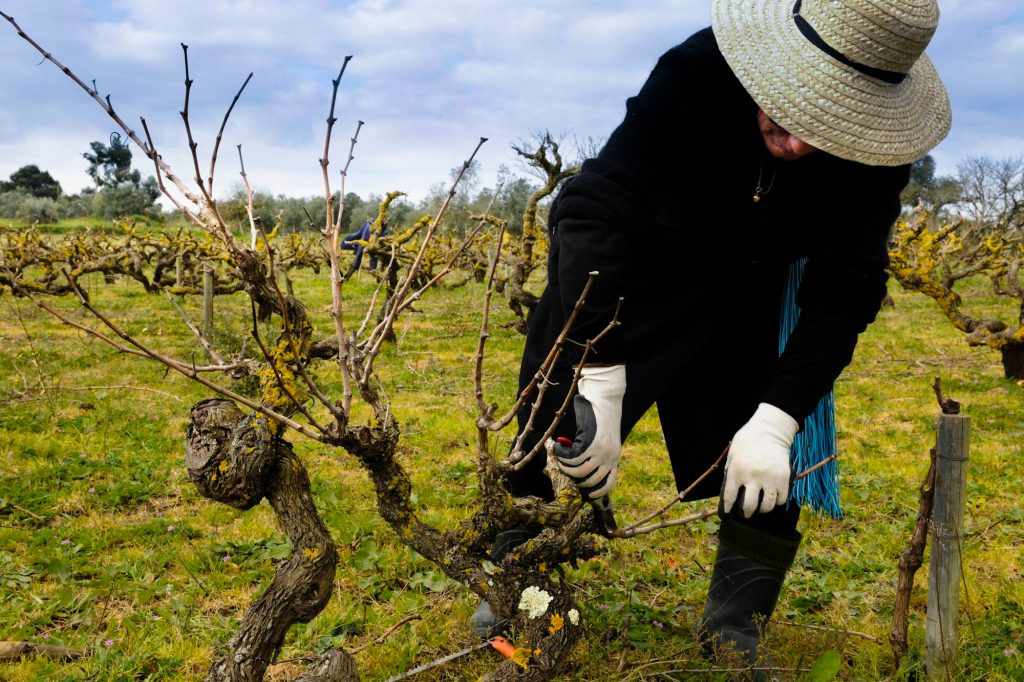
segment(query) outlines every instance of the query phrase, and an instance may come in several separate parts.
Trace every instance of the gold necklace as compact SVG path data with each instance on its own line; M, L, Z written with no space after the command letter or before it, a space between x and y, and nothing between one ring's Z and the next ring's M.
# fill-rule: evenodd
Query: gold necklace
M763 196L770 192L774 184L779 165L778 163L775 164L767 188L763 188L762 185L764 154L762 153L760 161L758 178L754 194L752 198L753 202L756 203L760 201Z

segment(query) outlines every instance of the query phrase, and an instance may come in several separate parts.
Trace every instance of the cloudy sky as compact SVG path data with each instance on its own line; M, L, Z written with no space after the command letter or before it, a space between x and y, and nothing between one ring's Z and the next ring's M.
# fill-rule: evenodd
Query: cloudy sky
M0 8L59 60L111 97L118 112L134 126L145 115L163 156L182 176L191 174L181 117L184 73L180 42L188 43L192 79L191 119L204 169L225 108L249 71L255 73L228 125L218 167L218 195L238 185L236 144L242 143L248 177L257 189L294 196L315 195L323 189L318 159L322 151L332 84L345 55L354 55L339 90L331 168L339 169L357 120L365 121L346 189L365 195L399 188L417 200L464 160L481 136L491 138L480 152L481 184L492 185L500 164L517 167L510 145L544 129L576 139L605 138L623 116L625 99L637 91L660 54L709 22L709 0L354 0L0 0ZM940 174L954 174L958 161L969 155L1024 156L1024 4L1019 0L939 0L943 18L929 51L950 93L954 114L952 134L934 152ZM70 193L90 184L82 154L92 140L107 140L114 127L102 110L52 64L42 63L38 54L5 21L0 26L0 179L30 162L50 171Z

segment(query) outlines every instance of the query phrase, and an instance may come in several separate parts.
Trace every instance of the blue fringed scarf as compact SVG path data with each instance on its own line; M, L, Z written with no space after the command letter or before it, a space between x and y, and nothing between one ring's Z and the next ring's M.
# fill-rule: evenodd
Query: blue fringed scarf
M826 459L836 452L835 411L833 390L829 390L806 419L803 428L795 437L790 456L793 471L797 474ZM789 500L801 506L808 506L816 513L838 519L843 517L839 487L838 463L834 460L794 483ZM800 312L796 300L807 259L790 262L783 296L780 323L779 351L781 355L796 324Z

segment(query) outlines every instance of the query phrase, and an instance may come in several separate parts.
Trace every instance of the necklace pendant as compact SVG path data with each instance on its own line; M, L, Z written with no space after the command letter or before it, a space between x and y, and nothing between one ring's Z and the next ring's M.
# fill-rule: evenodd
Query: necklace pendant
M759 194L760 193L755 193L753 197L752 198L754 203L760 202L761 198Z

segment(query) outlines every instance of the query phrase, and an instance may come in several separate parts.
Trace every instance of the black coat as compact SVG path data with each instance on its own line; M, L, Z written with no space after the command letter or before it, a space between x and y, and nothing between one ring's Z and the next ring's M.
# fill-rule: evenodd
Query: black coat
M597 157L584 163L580 174L566 183L552 207L548 284L532 320L521 375L531 377L575 304L590 271L601 272L571 335L568 358L610 321L618 298L624 295L623 326L600 343L594 362L627 364L627 395L623 418L624 433L657 401L663 425L687 422L688 453L677 453L665 428L679 483L691 476L680 473L679 457L695 460L697 468L715 456L761 401L772 403L802 422L850 361L858 335L874 319L886 290L887 236L900 210L899 194L909 178L909 166L871 167L819 152L785 163L768 155L756 119L757 107L727 66L709 27L663 55L638 95L627 100L626 116ZM783 280L788 263L803 256L809 258L797 300L802 312L783 356L778 356L778 326ZM759 183L770 190L757 203L751 200Z

